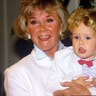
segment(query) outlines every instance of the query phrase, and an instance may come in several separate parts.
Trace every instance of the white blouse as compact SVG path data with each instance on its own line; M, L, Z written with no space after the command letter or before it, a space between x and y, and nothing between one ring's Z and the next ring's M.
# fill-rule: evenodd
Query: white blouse
M46 93L46 85L48 78L49 75L52 67L54 63L52 58L48 57L44 52L35 46L36 47L32 50L31 54L30 54L19 61L15 64L5 70L4 75L4 84L6 95L7 96L47 96L45 95ZM61 43L60 41L59 44L59 49L65 48L64 47Z

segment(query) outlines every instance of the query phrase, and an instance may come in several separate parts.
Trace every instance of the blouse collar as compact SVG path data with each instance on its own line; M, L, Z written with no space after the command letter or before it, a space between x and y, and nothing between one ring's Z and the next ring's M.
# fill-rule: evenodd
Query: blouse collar
M37 59L42 59L46 57L48 57L47 54L40 49L34 44L34 49L36 53ZM64 48L64 44L60 41L59 40L58 46L58 50L60 50Z

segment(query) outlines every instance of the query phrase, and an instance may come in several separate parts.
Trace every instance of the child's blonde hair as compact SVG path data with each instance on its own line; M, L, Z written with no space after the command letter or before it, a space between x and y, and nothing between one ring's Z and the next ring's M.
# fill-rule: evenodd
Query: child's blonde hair
M80 7L81 8L79 8L74 11L73 11L68 20L68 27L70 32L72 33L74 29L80 25L82 23L84 23L86 26L91 27L96 33L96 8L92 9L94 8L88 9L84 9Z

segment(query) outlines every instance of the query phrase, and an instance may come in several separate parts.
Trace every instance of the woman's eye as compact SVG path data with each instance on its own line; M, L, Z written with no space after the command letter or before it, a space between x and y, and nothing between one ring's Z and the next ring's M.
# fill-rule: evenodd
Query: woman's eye
M32 20L31 23L33 25L37 24L38 22L36 20Z
M50 18L46 20L48 21L46 22L50 23L54 21L54 20Z

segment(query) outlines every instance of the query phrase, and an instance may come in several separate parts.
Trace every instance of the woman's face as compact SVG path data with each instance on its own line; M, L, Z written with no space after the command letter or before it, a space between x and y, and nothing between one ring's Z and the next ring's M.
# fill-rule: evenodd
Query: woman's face
M47 53L47 55L53 56L57 49L59 37L61 26L61 22L55 10L50 12L51 13L48 13L43 10L38 9L36 8L34 12L30 17L27 22L27 29L31 36L31 38L33 42L35 45L46 53Z

